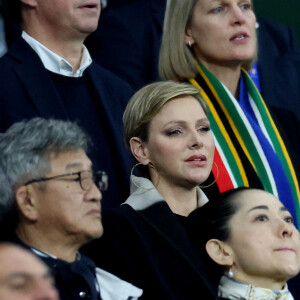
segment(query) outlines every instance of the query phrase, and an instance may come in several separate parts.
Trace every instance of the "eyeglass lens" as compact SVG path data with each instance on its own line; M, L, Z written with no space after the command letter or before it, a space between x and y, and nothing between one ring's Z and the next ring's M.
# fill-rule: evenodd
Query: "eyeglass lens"
M81 182L81 186L83 190L87 190L91 189L92 185L94 184L98 187L100 191L104 191L107 189L108 185L108 177L105 171L99 171L94 174L94 175L90 172L83 174L81 172L81 178L80 176Z

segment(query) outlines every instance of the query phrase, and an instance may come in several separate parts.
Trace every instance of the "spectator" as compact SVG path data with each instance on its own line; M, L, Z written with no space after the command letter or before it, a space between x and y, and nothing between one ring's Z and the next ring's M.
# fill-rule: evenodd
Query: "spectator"
M25 248L30 250L40 257L51 269L55 277L56 284L62 300L89 299L136 299L141 294L141 290L103 270L96 268L93 262L77 250L92 239L99 238L103 232L100 213L101 209L100 202L102 195L99 189L104 190L107 186L107 176L102 172L93 173L91 161L86 154L88 143L88 139L85 133L75 124L69 121L47 120L39 118L35 118L28 121L19 122L10 127L0 138L0 165L9 184L1 184L1 195L8 195L8 199L1 198L2 203L11 210L10 215L16 214L15 234L12 240Z
M219 287L219 298L226 299L294 299L288 289L286 281L299 273L300 267L300 235L293 223L293 219L290 213L274 195L262 190L242 188L226 192L218 199L211 201L201 208L196 210L189 216L190 226L190 235L199 250L199 255L209 255L208 261L210 265L209 270L216 273L223 273Z
M58 300L59 298L58 293L54 285L54 279L48 267L32 253L12 244L2 243L0 246L0 262L1 266L0 271L0 298L4 300Z
M205 181L211 171L214 151L214 142L207 116L206 106L197 89L189 84L181 84L173 82L158 82L149 85L138 91L131 99L125 111L123 118L126 144L131 150L138 163L142 177L131 175L131 195L122 206L103 214L103 223L105 227L105 232L102 238L94 241L84 251L94 259L97 264L140 287L145 291L141 299L158 299L171 300L194 299L199 298L209 300L214 298L217 288L207 275L207 271L204 267L202 259L194 250L185 232L186 219L190 212L206 203L208 199L198 185Z
M74 120L88 132L92 139L93 143L89 153L96 169L103 167L110 175L111 187L105 194L104 207L118 206L129 195L129 186L128 175L130 171L131 158L122 141L122 113L132 93L130 87L114 75L92 62L88 51L83 44L86 37L97 28L100 11L100 0L89 2L54 0L39 0L32 2L24 0L6 0L6 9L15 20L21 22L23 31L22 35L10 49L8 53L0 59L0 86L1 94L0 131L4 131L15 122L34 117L53 118L67 120Z

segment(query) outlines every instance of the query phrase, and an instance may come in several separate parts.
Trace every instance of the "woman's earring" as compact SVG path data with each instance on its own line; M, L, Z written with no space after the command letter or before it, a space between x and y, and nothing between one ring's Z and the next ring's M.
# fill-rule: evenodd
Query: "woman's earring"
M211 183L205 186L201 186L199 185L200 188L207 188L213 185L217 180L219 176L219 170L218 166L215 161L213 162L217 169L217 174L214 181Z
M153 187L149 189L148 189L141 187L134 181L133 176L133 172L135 168L139 165L142 165L142 163L138 163L134 165L131 170L130 179L133 184L138 188L142 190L147 191L151 190L155 187Z
M227 276L231 278L235 277L234 276L234 273L231 268L230 268L227 273Z
M151 183L153 184L153 187L148 189L141 187L134 181L133 176L133 172L136 166L137 167L138 165L142 165L142 163L138 163L133 166L131 170L131 174L130 179L133 184L138 188L145 191L149 191L157 187L159 183L159 178L160 180L159 174L153 164L150 161L149 165L149 169L150 168L154 169L157 173L158 175L158 179L156 184Z
M192 47L192 43L190 39L188 42L188 46L191 48Z

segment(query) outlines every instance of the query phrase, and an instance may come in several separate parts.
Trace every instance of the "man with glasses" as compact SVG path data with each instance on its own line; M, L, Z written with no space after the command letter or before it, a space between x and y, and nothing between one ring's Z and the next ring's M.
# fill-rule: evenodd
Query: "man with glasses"
M23 121L15 124L0 136L0 165L7 180L0 180L0 195L1 203L6 210L5 215L14 216L9 220L16 220L15 224L9 224L10 228L14 228L14 241L38 255L53 271L61 299L116 299L135 299L141 295L141 290L100 269L96 268L92 261L78 252L79 248L90 241L101 236L103 232L101 220L101 190L107 189L107 176L105 172L92 172L92 161L87 157L88 140L87 136L76 124L67 121L49 120L35 118L28 121Z

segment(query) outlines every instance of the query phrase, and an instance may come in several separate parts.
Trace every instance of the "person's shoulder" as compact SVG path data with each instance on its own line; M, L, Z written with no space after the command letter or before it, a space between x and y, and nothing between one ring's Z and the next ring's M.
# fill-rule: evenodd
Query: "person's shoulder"
M258 22L259 26L263 26L261 27L266 28L269 30L273 30L274 32L285 33L291 30L291 27L288 26L284 24L277 21L266 18L260 18L262 17L258 18Z
M117 207L107 209L104 211L103 212L103 216L106 218L122 218L122 217L126 218L127 216L138 215L138 214L130 205L126 204L123 204Z
M258 35L261 43L268 45L268 48L276 46L282 52L294 50L292 51L300 51L299 48L296 36L294 29L286 25L276 21L264 18L259 18L258 21L259 24ZM270 42L273 44L270 46Z
M32 61L36 62L40 61L39 57L38 56L34 51L25 41L22 37L18 37L14 42L9 49L7 53L0 58L0 65L1 73L3 73L3 68L8 67L8 68L14 65L17 65L22 64L25 62ZM30 66L33 67L34 64Z

